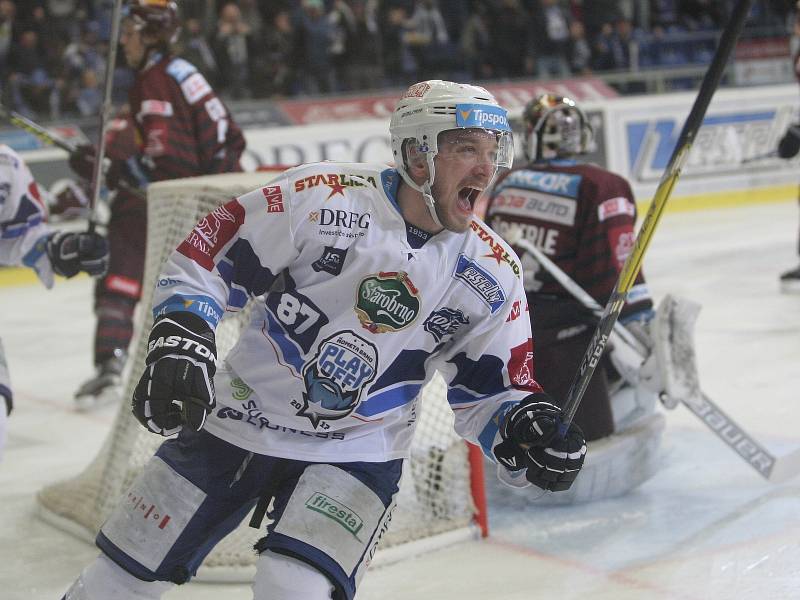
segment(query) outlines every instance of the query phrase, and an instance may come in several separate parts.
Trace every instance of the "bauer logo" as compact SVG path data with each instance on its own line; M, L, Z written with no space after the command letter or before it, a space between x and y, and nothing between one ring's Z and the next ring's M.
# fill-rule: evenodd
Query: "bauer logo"
M477 127L501 131L511 131L507 116L507 111L500 107L482 104L456 104L456 126L466 128Z
M332 520L337 523L354 536L359 542L358 534L363 527L363 519L345 504L321 492L315 492L305 503L306 508L316 512Z
M495 313L502 306L506 299L505 293L500 285L489 273L463 254L460 254L453 275L454 278L462 282L490 308L491 313Z

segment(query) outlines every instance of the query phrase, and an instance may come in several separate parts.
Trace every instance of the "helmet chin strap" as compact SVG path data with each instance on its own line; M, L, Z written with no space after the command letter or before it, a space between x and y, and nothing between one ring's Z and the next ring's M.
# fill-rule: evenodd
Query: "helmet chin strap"
M426 181L422 187L422 194L430 215L437 227L444 229L443 225L439 219L436 210L435 201L433 197L429 181Z
M427 162L429 169L429 177L422 186L422 194L430 215L436 226L444 229L444 227L440 220L436 211L436 204L432 194L431 186L435 178L435 169L433 153L428 153L427 157Z

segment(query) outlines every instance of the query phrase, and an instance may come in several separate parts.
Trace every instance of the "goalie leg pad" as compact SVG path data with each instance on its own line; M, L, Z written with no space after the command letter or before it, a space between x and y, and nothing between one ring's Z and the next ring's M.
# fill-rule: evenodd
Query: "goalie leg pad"
M172 587L171 583L151 581L147 582L136 578L125 571L104 555L100 556L87 566L65 595L62 600L106 600L112 598L116 600L157 600Z
M330 600L334 591L334 587L326 576L316 569L305 562L290 556L281 555L270 551L266 551L261 553L257 562L257 569L253 584L253 594L254 600Z
M534 502L539 505L559 505L585 503L611 498L627 494L655 475L661 465L660 447L666 420L662 413L654 413L629 430L602 439L587 443L588 448L587 455L583 468L569 490L555 494L546 494Z
M612 394L610 401L614 418L614 433L619 433L636 426L655 412L658 399L658 395L643 385L635 386L625 385Z
M294 557L309 564L326 575L336 588L334 599L353 600L357 586L374 556L380 537L388 527L398 490L402 467L402 459L383 463L309 464L293 482L288 482L276 494L267 536L256 545L256 550L262 552L266 550Z

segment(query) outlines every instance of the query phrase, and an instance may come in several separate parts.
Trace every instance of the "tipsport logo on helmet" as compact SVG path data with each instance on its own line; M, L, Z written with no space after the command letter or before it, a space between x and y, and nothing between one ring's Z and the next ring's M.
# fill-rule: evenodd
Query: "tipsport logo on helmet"
M506 132L510 132L511 128L508 121L506 110L498 106L494 106L483 104L456 104L456 126L466 128L480 128Z
M297 414L308 418L316 429L321 420L334 420L343 418L352 413L359 404L363 391L376 375L378 364L378 354L376 346L351 331L341 331L326 339L319 345L317 356L303 368L303 378L306 390L303 394L303 406Z

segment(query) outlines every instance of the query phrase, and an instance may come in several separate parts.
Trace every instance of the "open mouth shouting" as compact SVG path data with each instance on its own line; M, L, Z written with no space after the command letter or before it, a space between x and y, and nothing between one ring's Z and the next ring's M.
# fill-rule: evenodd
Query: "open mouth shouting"
M466 214L471 214L473 210L476 201L482 192L483 190L479 188L466 186L461 188L458 192L458 201L457 205L460 211Z

